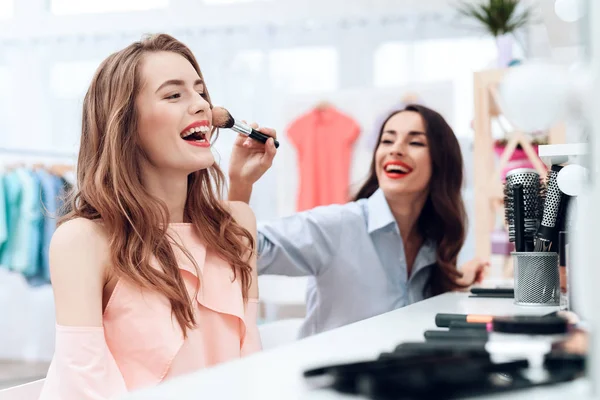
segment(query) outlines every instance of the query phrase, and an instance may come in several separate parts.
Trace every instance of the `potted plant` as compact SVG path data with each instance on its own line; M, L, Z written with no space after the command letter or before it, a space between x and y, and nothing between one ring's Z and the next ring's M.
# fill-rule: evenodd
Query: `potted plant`
M499 67L507 67L512 60L512 51L515 32L529 23L532 13L531 8L523 6L524 2L519 0L484 0L476 3L471 0L461 0L457 6L457 11L462 15L473 20L480 25L495 38L498 51L498 61Z

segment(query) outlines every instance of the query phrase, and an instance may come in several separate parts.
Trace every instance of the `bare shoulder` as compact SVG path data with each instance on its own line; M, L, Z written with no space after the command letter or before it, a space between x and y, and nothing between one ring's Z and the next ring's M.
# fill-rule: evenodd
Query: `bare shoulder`
M51 270L53 275L61 270L74 268L78 270L77 262L85 260L89 268L85 268L89 271L90 268L102 268L106 265L105 261L108 259L109 251L109 246L108 237L101 223L83 218L75 218L64 223L59 226L54 233L51 240L49 252Z
M99 247L108 246L108 238L102 224L99 222L83 218L75 218L62 224L57 228L52 237L51 246L56 247L70 246L78 244L83 244L90 245L93 247Z
M248 204L238 201L228 201L225 205L230 212L235 221L251 232L254 237L256 234L256 219L255 215L253 211Z
M49 257L51 278L55 301L57 323L62 325L79 326L102 326L102 311L103 289L107 280L109 253L109 244L107 236L101 224L87 219L79 218L66 222L58 227L53 236L50 245Z

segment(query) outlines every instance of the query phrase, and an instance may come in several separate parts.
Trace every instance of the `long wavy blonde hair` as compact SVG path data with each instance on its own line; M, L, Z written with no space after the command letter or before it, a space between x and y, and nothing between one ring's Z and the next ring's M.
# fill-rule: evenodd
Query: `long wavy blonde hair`
M77 169L77 190L73 193L69 207L71 211L62 218L60 223L78 217L101 221L109 237L111 269L119 279L128 279L139 286L162 293L169 299L174 314L185 335L188 329L196 325L191 301L180 273L172 246L173 240L168 234L169 213L165 203L149 194L142 185L140 165L141 153L137 135L138 117L135 107L135 100L141 87L140 66L144 53L164 51L180 54L190 62L202 80L202 74L194 55L186 46L169 35L161 34L147 37L108 57L98 68L84 99L81 138ZM248 255L254 251L254 241L251 234L236 222L220 200L220 195L223 191L224 176L216 163L207 169L194 172L188 176L188 190L184 213L186 220L190 221L208 246L231 265L235 279L241 279L243 296L246 300L251 281L251 268ZM153 256L161 268L150 266ZM182 249L194 264L198 271L198 266L188 252ZM212 104L206 91L208 103Z

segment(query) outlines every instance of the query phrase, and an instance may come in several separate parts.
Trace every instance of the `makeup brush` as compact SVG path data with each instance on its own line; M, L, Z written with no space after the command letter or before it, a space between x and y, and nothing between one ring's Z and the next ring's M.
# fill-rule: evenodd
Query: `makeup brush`
M227 128L263 143L265 143L271 137L254 129L248 125L240 121L235 120L227 110L221 107L213 107L212 112L213 126L219 128ZM274 139L274 144L277 149L279 146L279 142Z

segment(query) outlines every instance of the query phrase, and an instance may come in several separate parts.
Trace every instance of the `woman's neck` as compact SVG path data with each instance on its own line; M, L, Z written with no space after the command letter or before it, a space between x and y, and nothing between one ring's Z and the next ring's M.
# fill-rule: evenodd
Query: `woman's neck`
M162 201L166 204L170 223L177 223L186 222L184 213L187 197L188 183L187 176L179 174L159 173L154 169L144 171L142 179L145 188L151 196Z
M402 240L407 271L407 279L410 279L413 269L413 265L416 259L418 252L424 241L418 225L418 221L425 204L428 193L415 196L413 195L392 199L388 199L388 204L398 226Z
M418 221L425 204L427 197L427 193L423 194L415 195L409 195L393 198L386 198L392 214L397 224L405 247L410 243L418 242L422 242L421 232L419 232Z

